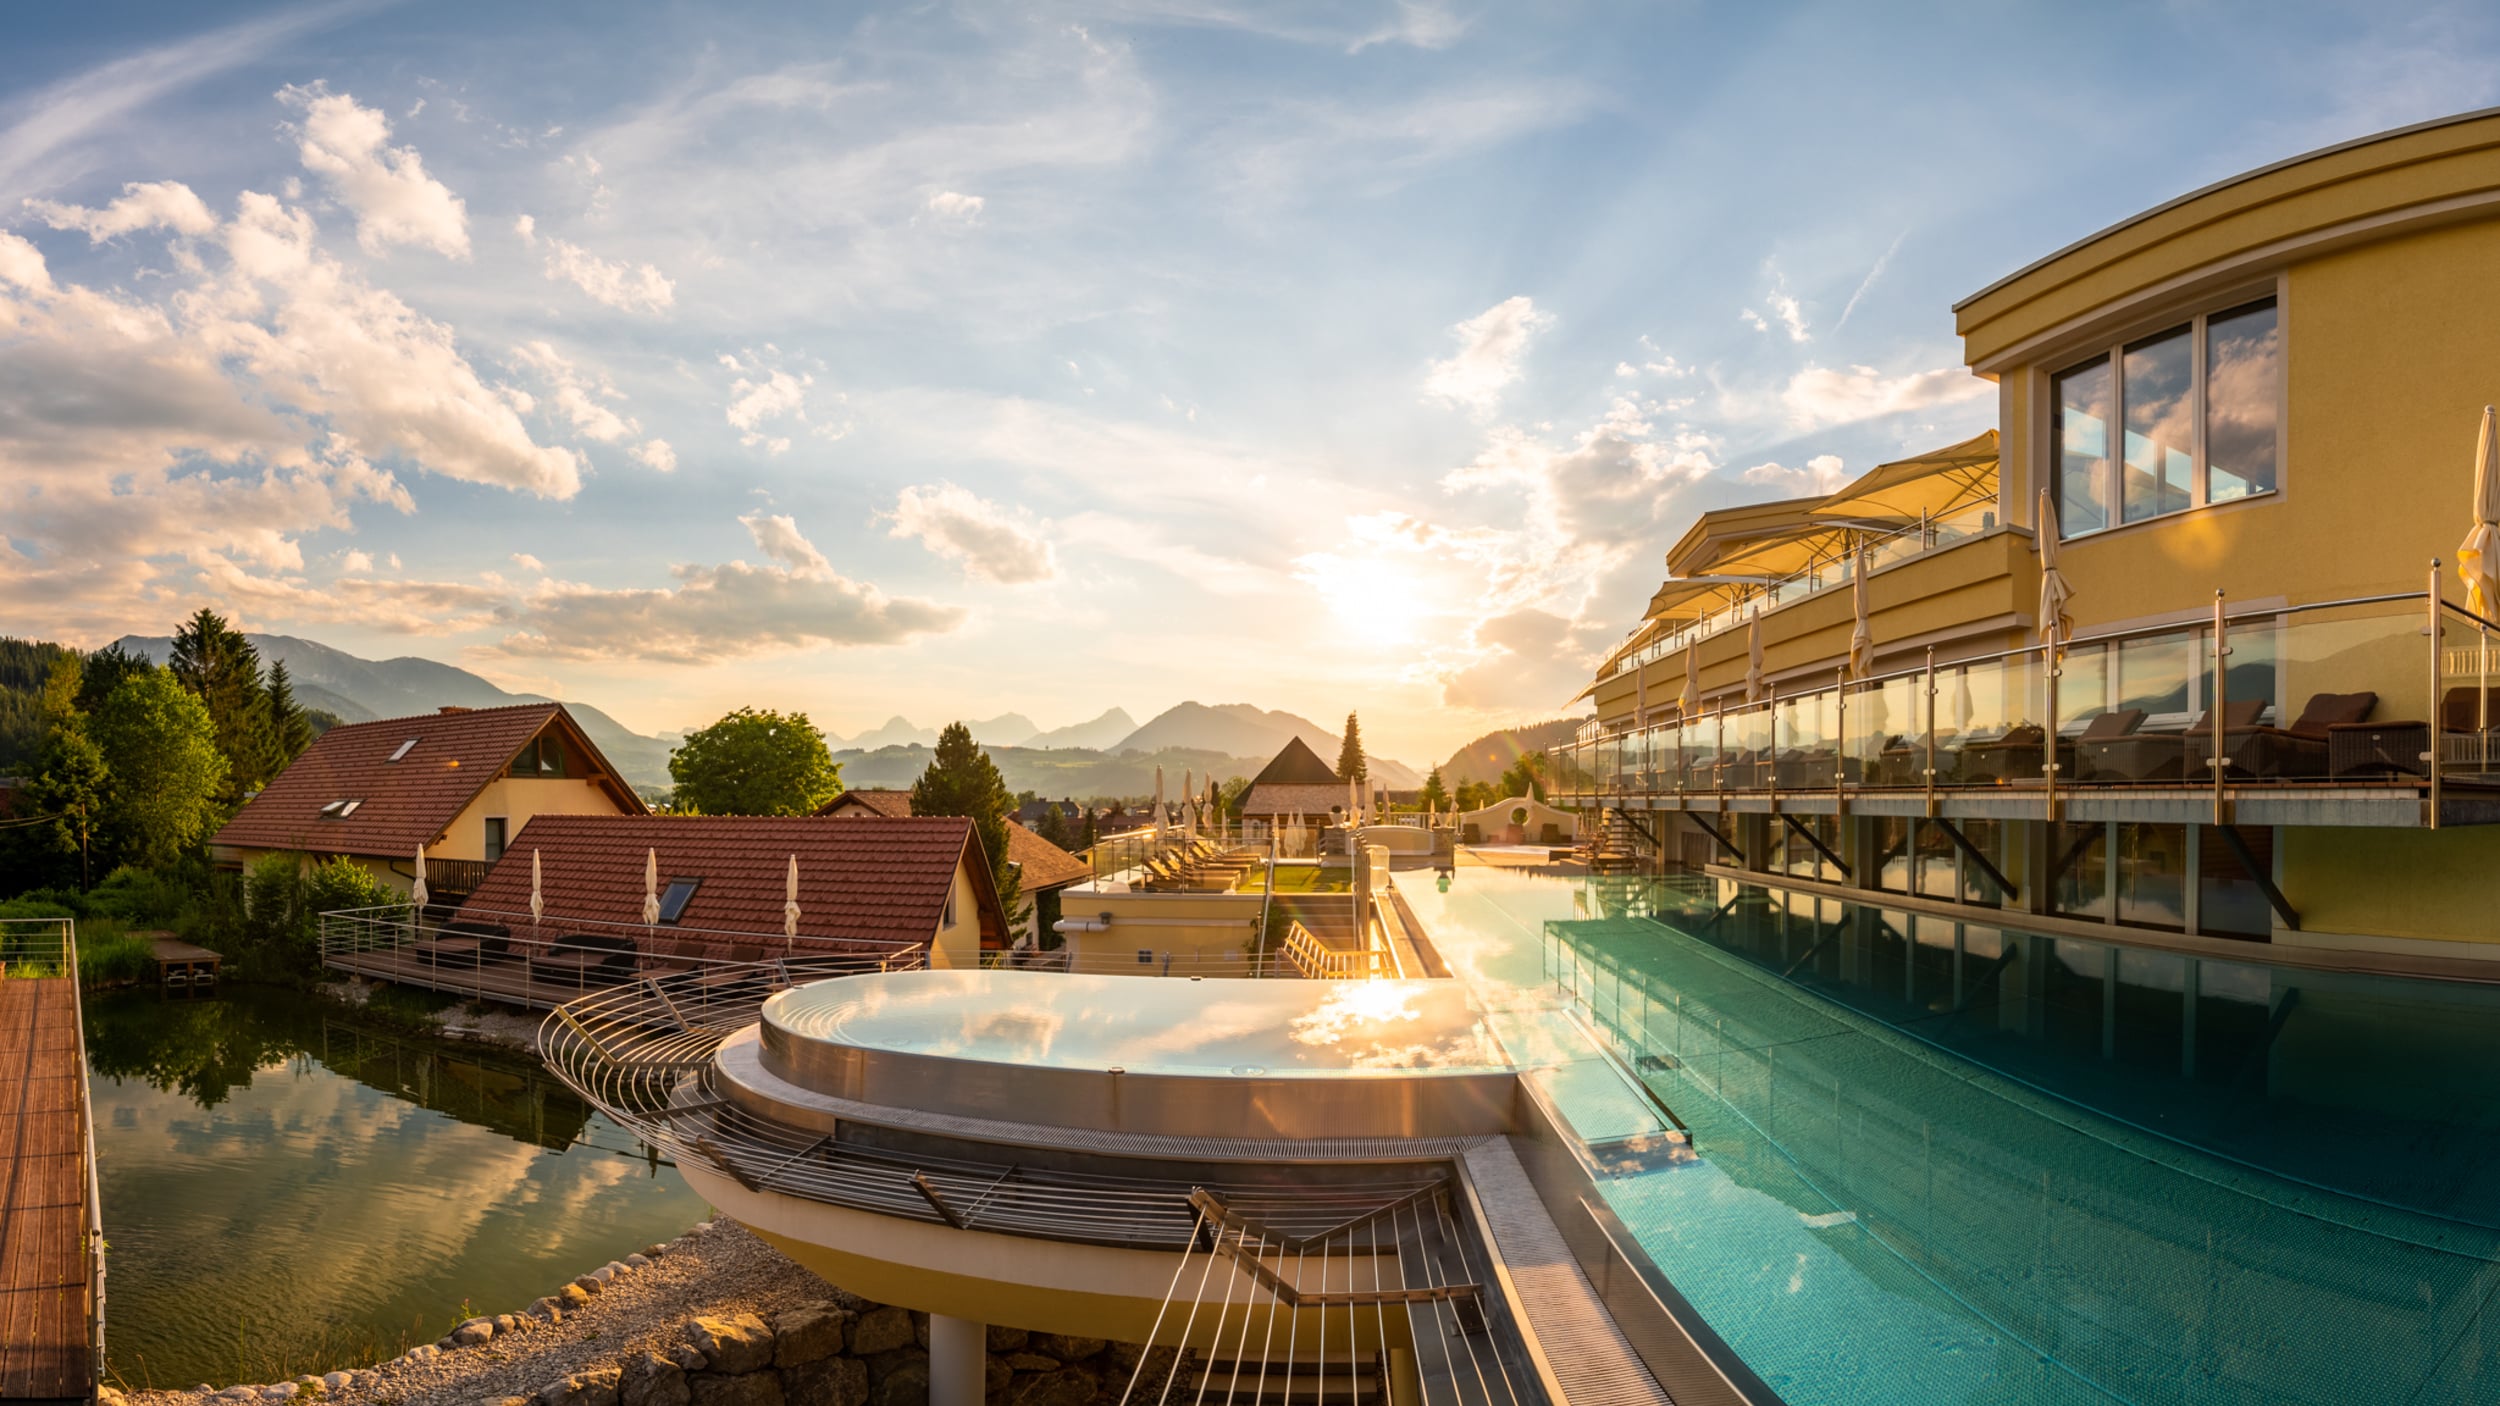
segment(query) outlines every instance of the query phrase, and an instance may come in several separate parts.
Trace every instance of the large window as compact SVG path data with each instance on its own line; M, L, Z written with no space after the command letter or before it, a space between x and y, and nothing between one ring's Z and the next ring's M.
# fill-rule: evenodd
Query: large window
M2054 377L2060 533L2067 538L2273 490L2277 484L2282 358L2277 304L2268 299L2206 316L2100 354Z

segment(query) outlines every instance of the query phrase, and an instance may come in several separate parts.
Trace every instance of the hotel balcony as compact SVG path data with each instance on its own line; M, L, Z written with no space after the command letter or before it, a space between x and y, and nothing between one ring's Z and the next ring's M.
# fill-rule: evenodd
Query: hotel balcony
M1661 724L1592 729L1554 754L1550 788L1558 804L1637 811L1897 815L1979 819L2400 827L2494 823L2500 810L2500 625L2421 592L2233 613L2225 604L2071 642L2057 659L2042 645L1947 661L1850 680L1839 667L1815 685L1765 683L1758 700L1725 702Z

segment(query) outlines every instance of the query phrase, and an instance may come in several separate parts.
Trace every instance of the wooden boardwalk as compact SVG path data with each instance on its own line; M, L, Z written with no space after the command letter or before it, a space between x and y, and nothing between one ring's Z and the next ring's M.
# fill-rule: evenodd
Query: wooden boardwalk
M90 1316L90 1145L84 1110L84 1065L75 977L0 978L0 1402L88 1401L95 1385Z

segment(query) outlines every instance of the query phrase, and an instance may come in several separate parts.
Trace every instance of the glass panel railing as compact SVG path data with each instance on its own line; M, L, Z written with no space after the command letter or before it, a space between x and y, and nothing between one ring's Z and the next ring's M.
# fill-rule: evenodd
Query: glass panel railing
M1962 786L2043 784L2046 738L2045 673L2040 652L2029 652L1937 668L1935 709L1937 784Z

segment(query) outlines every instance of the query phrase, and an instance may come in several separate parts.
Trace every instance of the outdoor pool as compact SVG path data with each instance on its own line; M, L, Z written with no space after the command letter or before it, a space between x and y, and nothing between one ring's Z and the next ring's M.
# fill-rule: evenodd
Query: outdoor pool
M85 1008L107 1259L107 1343L113 1376L134 1388L268 1382L375 1361L439 1336L467 1313L514 1311L583 1271L681 1231L708 1211L680 1180L519 1053L490 1052L385 1030L294 993L234 987L218 996L187 1000L137 992L90 998Z
M1466 865L1445 892L1424 872L1396 878L1427 930L1460 975L1515 1005L1567 1014L1691 1125L1700 1161L1603 1177L1600 1191L1663 1272L1753 1370L1791 1403L2072 1402L2500 1402L2500 990L2297 972L2250 962L2202 961L1693 880L1585 879ZM1566 1083L1548 1084L1554 1102L1583 1136L1594 1138Z

